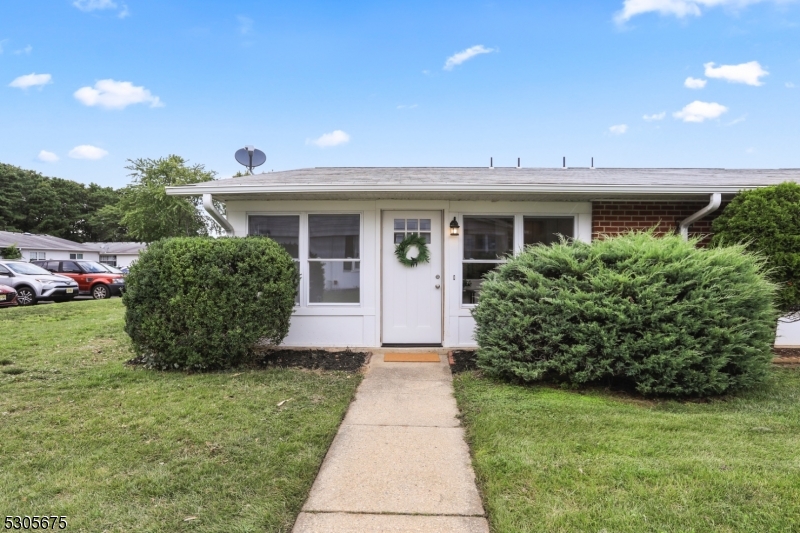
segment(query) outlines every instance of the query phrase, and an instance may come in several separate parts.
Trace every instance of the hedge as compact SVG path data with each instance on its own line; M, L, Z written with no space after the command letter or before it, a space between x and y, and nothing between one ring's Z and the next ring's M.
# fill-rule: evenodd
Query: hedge
M771 345L774 340L777 314L773 301L775 286L765 278L763 260L738 246L707 249L697 247L696 238L687 242L678 236L655 237L653 232L635 232L589 244L565 241L551 246L534 245L487 275L474 316L477 324L478 366L491 375L528 382L551 381L576 385L599 384L632 388L645 395L704 396L724 393L756 385L765 376L771 359Z
M714 221L712 245L716 246L735 243L745 243L750 250L757 252L766 257L770 271L769 276L779 287L777 298L779 308L785 312L800 310L800 184L788 182L779 185L740 192Z
M151 244L131 267L123 299L126 308L125 329L132 340L134 349L141 361L154 368L207 370L227 368L240 364L259 340L278 345L287 336L298 284L298 271L291 257L277 243L265 237L221 238L188 237L163 240Z

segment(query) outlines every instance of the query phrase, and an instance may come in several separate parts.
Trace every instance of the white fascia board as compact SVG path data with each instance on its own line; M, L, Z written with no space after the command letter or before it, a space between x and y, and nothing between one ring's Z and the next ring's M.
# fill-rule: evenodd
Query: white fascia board
M196 196L204 194L242 195L255 194L284 193L332 193L337 192L356 193L388 192L392 193L435 192L469 193L480 192L507 193L543 193L618 194L709 194L713 193L736 194L742 190L758 188L765 185L710 186L706 185L691 186L649 185L574 185L552 184L512 185L493 184L461 186L450 184L421 184L413 185L391 184L377 184L368 186L347 184L323 184L315 185L304 184L300 185L277 185L265 186L261 185L217 186L200 187L194 186L166 187L167 195L180 196Z

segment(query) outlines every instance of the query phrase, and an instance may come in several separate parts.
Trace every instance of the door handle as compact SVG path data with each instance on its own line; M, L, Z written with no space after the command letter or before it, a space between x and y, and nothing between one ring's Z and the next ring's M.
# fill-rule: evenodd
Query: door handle
M440 285L438 284L436 284L435 287L436 289L440 289Z

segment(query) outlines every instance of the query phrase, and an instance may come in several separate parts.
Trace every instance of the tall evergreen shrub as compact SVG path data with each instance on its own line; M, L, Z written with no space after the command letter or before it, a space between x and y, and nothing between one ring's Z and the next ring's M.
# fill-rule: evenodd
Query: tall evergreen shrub
M652 232L632 233L587 244L579 242L564 242L550 246L532 246L487 276L474 317L477 323L478 366L490 374L525 381L551 381L575 384L613 384L631 387L645 395L704 396L724 393L754 385L762 379L769 365L777 315L773 304L774 286L764 277L762 260L737 246L708 249L696 247L697 240L684 241L678 236L655 237Z
M5 259L13 260L14 259L22 259L22 255L21 251L17 248L15 244L12 244L7 247L0 248L0 258Z
M232 367L241 362L259 339L278 345L287 335L298 283L298 272L292 259L280 245L267 238L257 237L216 239L197 237L188 237L157 241L149 246L132 266L127 278L123 301L126 307L125 329L131 338L137 355L150 366L157 368L208 370Z
M777 298L779 308L785 312L800 310L800 184L788 182L779 185L740 192L714 221L712 245L721 245L735 243L745 243L749 249L757 252L766 257L770 271L770 277L779 287Z

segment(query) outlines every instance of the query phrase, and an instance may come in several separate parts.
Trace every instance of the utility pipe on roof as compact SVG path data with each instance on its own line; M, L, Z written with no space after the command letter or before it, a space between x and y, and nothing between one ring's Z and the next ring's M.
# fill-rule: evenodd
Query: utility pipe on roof
M702 209L688 217L679 223L679 231L684 240L688 240L688 234L689 226L707 215L717 210L721 204L721 193L713 193L711 195L709 204Z
M233 237L235 234L233 226L230 223L222 214L218 212L213 203L213 199L212 194L206 192L203 196L203 206L206 211L225 231L228 237Z

